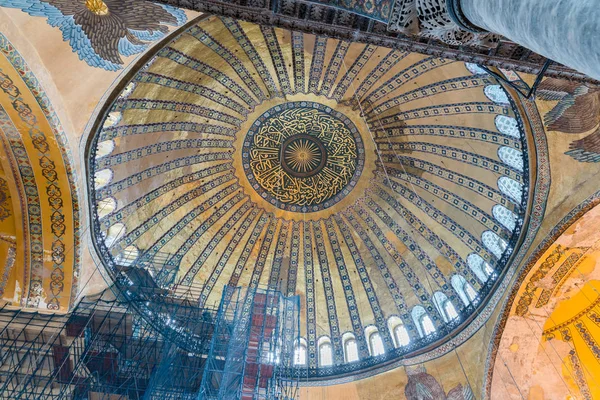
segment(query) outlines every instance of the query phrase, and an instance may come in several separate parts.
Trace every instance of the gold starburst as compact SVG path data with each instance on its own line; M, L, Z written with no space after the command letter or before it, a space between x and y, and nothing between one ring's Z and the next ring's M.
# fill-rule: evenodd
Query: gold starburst
M301 173L309 172L317 168L321 160L322 155L320 153L318 146L314 143L305 139L301 139L290 144L286 149L284 155L285 161L289 167Z

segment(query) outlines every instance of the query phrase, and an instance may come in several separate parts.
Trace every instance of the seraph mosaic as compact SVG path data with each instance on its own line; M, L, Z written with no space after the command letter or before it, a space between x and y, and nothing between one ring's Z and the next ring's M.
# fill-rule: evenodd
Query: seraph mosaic
M572 141L566 154L581 162L600 162L600 87L590 87L584 84L549 78L540 85L538 92L538 97L543 100L550 101L558 101L554 108L544 116L544 121L548 129L575 135L594 130L582 139Z
M50 25L61 30L64 41L68 42L81 59L91 66L113 71L121 69L124 63L123 57L136 55L146 50L149 44L164 37L169 30L167 26L180 26L186 22L187 18L184 11L167 5L161 5L143 0L0 0L0 7L18 8L34 16L45 17Z

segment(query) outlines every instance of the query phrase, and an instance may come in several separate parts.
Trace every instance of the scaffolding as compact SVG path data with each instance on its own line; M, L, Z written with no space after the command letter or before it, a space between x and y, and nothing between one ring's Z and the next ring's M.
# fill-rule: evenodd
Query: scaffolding
M57 316L4 308L0 312L0 399L88 399L92 400L195 399L200 385L205 357L212 334L216 310L200 309L171 299L158 307L160 314L169 314L171 319L167 321L175 332L179 324L188 324L187 329L192 331L199 342L195 347L205 351L189 352L179 347L165 334L158 331L127 302L108 289L101 296L80 302L69 315Z
M170 293L163 293L160 288L148 284L147 273L139 269L128 270L129 290L138 292L138 297L127 298L117 289L108 289L96 297L83 299L68 316L25 311L6 305L0 308L0 399L68 399L85 400L198 399L294 399L297 392L298 378L293 376L292 360L294 340L299 336L299 298L282 298L281 293L271 290L249 290L241 288L225 288L220 309L199 307L196 301ZM202 388L217 387L218 396L205 396Z
M200 390L198 400L217 400L240 399L244 400L265 399L275 399L282 400L295 399L298 393L298 376L294 376L296 369L293 368L294 346L299 337L299 311L300 305L298 296L285 298L280 292L270 289L252 289L237 287L225 287L221 301Z

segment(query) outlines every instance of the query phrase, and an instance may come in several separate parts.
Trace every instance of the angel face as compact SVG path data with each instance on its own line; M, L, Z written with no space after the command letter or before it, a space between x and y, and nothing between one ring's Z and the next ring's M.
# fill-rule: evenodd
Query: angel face
M108 6L101 0L86 0L86 7L93 13L100 16L107 15L109 12Z

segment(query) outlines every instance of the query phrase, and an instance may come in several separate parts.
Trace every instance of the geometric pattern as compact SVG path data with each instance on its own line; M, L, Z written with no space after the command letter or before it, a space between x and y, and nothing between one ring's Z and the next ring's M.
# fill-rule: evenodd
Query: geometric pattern
M486 303L521 234L529 188L529 165L508 164L498 155L502 147L526 154L525 121L513 104L520 99L500 103L489 99L490 92L503 101L497 81L486 74L472 74L465 64L376 46L263 27L226 18L205 17L157 52L144 67L135 72L127 89L110 105L111 119L94 135L92 148L108 140L115 141L114 150L93 162L92 170L110 169L115 174L106 186L92 190L91 200L104 205L111 197L119 205L111 212L95 219L96 240L119 223L124 232L101 257L116 258L135 245L141 262L166 258L179 269L170 289L192 288L201 304L212 304L219 299L224 285L270 286L301 297L302 334L307 346L307 367L309 377L332 377L408 356L423 347L443 343L455 327L443 317L434 298L448 298L462 321L477 310L473 303L465 306L452 282L459 280L476 293L478 307ZM410 344L396 348L387 324L391 317L400 319L409 334ZM329 176L331 184L317 188L316 179L337 156L345 174ZM342 336L351 333L357 341L359 361L346 364ZM436 332L424 338L410 312L423 309ZM381 337L385 354L370 358L368 333L374 329ZM320 368L318 342L331 344L333 365ZM474 254L496 271L488 278L465 261ZM496 121L501 117L518 122L518 135L497 130ZM344 145L327 139L333 131ZM507 222L504 209L516 217Z

